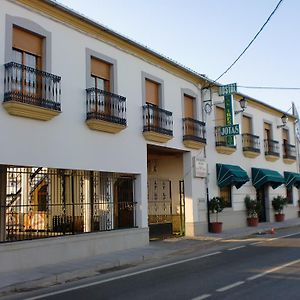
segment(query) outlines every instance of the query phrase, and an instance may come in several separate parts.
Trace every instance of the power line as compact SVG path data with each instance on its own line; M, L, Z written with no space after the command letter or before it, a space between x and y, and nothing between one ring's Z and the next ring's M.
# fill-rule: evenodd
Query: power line
M300 90L300 87L280 87L264 86L248 86L238 85L237 87L241 88L252 89L262 89L279 90Z
M266 21L254 37L251 41L243 51L235 60L218 78L213 81L215 82L225 75L236 63L248 49L258 36L259 35L270 20L271 18L279 7L283 0L280 0L273 11L272 12Z

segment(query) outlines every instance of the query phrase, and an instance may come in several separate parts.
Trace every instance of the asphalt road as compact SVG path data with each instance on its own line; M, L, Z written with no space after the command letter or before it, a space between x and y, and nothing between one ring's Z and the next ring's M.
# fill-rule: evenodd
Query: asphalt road
M13 298L18 299L75 300L80 299L115 299L153 299L157 300L164 299L192 299L196 300L207 299L265 299L300 299L300 232L298 233L293 230L282 232L282 237L268 238L260 242L247 239L220 242L219 247L200 255L196 253L185 257L180 257L151 266L141 266L103 275L85 280L46 290L41 290L28 294L24 294Z

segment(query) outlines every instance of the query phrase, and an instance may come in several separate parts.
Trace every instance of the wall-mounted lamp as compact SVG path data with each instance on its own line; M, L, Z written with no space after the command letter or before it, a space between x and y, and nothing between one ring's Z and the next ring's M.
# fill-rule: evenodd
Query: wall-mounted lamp
M282 124L283 125L278 125L277 128L280 128L285 127L288 121L288 116L285 114L283 114L281 118Z
M240 114L238 113L244 112L244 111L247 107L247 100L244 96L239 102L241 109L242 110L235 111L235 114Z

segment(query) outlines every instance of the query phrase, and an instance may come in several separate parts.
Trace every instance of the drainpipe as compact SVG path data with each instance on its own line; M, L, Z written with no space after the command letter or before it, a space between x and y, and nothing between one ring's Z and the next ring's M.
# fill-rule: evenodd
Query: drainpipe
M208 184L209 180L209 172L207 172L207 176L205 179L206 197L206 201L207 219L207 226L208 232L211 232L210 213L209 212L209 198L210 200L209 193L209 188ZM203 123L204 121L207 126L206 119L206 113L204 110L203 101L202 88L203 87L199 84L192 83L195 85L198 90L200 94L201 108L202 117ZM205 146L204 148L204 156L205 160L207 159L206 148ZM212 98L211 96L210 94L210 98ZM207 166L208 168L208 163Z
M209 193L209 188L208 184L209 182L209 172L207 172L207 176L205 179L206 197L206 202L207 220L207 226L208 232L211 232L211 226L209 208L209 198L210 200ZM203 103L204 105L202 91L200 84L199 86L198 84L198 88L200 92L201 101L202 115L202 119L205 123L205 126L207 126L206 117L206 113L204 110ZM206 147L204 147L204 156L205 160L207 160L207 156ZM208 162L207 164L207 169L208 167Z

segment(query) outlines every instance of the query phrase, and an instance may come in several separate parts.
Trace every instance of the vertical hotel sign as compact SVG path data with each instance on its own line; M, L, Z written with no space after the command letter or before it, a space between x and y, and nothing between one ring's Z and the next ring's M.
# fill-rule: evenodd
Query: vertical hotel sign
M234 120L233 103L233 98L232 94L226 94L228 95L224 95L225 111L225 121L226 125L232 125L234 124ZM226 137L225 137L227 141L227 145L232 146L236 145L235 144L235 137L233 136L228 136Z

